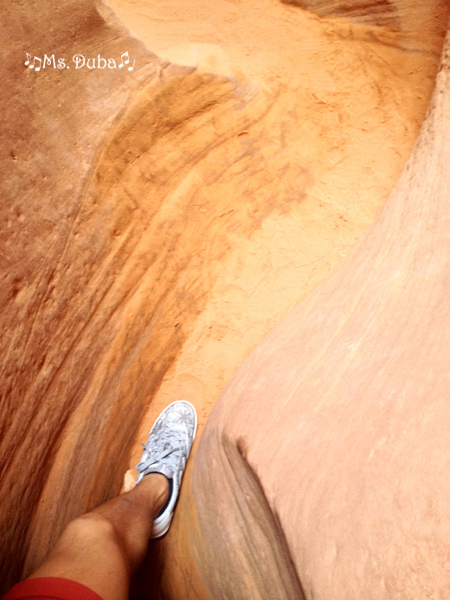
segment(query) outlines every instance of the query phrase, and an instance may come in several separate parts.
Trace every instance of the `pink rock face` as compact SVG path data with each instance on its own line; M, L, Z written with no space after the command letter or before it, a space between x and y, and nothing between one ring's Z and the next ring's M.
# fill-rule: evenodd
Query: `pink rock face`
M194 553L211 597L241 600L245 598L396 599L450 598L448 547L450 538L449 429L448 393L450 388L448 361L449 336L448 203L450 180L450 40L448 36L429 113L411 157L382 214L359 245L319 288L268 335L232 378L207 423L196 458L193 486L200 531Z

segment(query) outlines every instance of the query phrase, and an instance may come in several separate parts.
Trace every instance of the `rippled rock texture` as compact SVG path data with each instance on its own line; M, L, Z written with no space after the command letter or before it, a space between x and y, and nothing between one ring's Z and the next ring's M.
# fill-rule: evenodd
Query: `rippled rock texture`
M283 0L288 4L292 4L313 12L319 16L330 16L344 18L352 22L385 27L392 30L408 32L417 35L418 31L424 32L432 30L440 26L439 21L448 8L445 0L430 0L426 2L412 2L408 0Z
M429 112L414 151L382 214L360 244L318 289L267 336L232 378L216 406L204 432L196 458L193 486L199 524L194 544L196 560L212 598L314 598L355 599L447 598L450 592L446 558L448 554L450 488L447 474L449 465L448 354L444 349L449 348L448 199L450 184L450 37L447 43Z
M193 481L189 470L172 533L156 549L165 564L162 582L165 596L234 598L371 596L396 597L397 571L408 574L412 599L434 578L443 544L443 438L442 371L444 223L445 164L449 162L444 113L448 108L447 70L442 67L432 109L408 167L381 215L357 248L299 308L284 318L341 260L376 217L406 163L433 90L449 8L431 2L423 30L322 18L296 7L270 1L252 3L115 2L116 15L106 3L85 0L54 2L46 1L2 5L2 112L2 205L0 209L1 330L0 561L5 589L40 563L68 520L118 493L156 412L176 395L195 402L203 425L218 395L234 371L257 345L221 398L200 446ZM44 55L66 61L60 70ZM414 14L406 1L398 15Z

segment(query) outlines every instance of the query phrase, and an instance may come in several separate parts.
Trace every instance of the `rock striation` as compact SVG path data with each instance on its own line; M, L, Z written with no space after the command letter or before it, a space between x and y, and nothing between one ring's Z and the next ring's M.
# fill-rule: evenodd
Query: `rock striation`
M320 17L335 17L344 18L352 22L369 25L385 27L391 30L417 34L418 30L424 33L445 29L445 22L440 19L441 12L448 13L448 4L443 0L434 0L424 3L414 3L409 0L282 0L285 2L312 11Z
M448 194L450 187L450 35L443 53L436 87L422 131L403 173L382 213L363 239L316 291L277 326L236 372L215 407L205 429L196 458L193 486L199 526L193 552L211 598L278 598L354 599L447 598L450 592L448 574L444 566L448 550L450 485L446 476L449 467L448 410L446 397L450 386L447 352L442 351L449 347Z
M173 530L162 544L153 546L165 564L162 580L164 597L255 597L330 594L342 576L348 589L360 589L378 572L391 596L401 555L420 591L432 578L441 550L444 490L437 478L443 452L440 396L444 379L438 350L444 330L437 325L442 305L443 201L445 147L446 69L442 68L432 110L410 166L368 237L335 273L259 346L260 341L339 263L379 213L411 152L434 86L448 6L431 2L425 28L385 28L326 18L269 0L231 2L114 2L115 13L107 3L91 0L41 0L0 6L3 37L1 118L0 303L0 569L1 593L41 562L69 520L118 493L156 411L177 396L193 400L204 424L215 401L230 376L256 346L221 399L201 445L192 490L190 465ZM396 544L411 542L417 557L386 549L381 542L392 533ZM259 578L251 539L262 552L273 585ZM329 571L323 574L318 566L324 550ZM416 14L405 1L398 17ZM290 484L310 491L292 498ZM292 450L307 458L289 465ZM284 477L279 467L286 461L293 476ZM420 545L410 516L423 531ZM418 562L426 565L425 575L415 575ZM409 498L420 478L422 493ZM219 522L224 538L217 546Z

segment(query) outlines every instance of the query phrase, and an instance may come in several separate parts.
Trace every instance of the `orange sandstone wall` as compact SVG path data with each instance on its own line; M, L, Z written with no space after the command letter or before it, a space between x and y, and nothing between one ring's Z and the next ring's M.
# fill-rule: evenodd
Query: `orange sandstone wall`
M376 217L408 158L432 91L442 42L439 28L408 34L330 20L272 1L242 4L194 2L188 7L179 3L113 3L118 15L138 36L131 34L105 3L86 0L54 2L44 1L2 5L2 111L0 242L0 409L0 579L5 589L41 562L68 520L119 492L126 469L135 463L140 442L156 412L176 395L195 401L203 425L215 401L234 370L276 324L325 277ZM199 554L192 537L201 549L211 534L205 521L196 524L195 510L207 500L203 449L200 455L195 497L190 492L190 467L173 531L158 549L166 563L164 587L175 598L187 586L199 597L217 588L209 573L212 559ZM305 576L299 567L283 563L286 547L282 534L274 536L272 569L296 591ZM76 69L72 56L119 58L126 52L132 61L122 69ZM61 56L71 68L59 69L47 64L39 71L23 64L30 57ZM445 21L446 9L436 6L435 17ZM271 524L270 505L263 504L263 513ZM223 485L220 472L209 484ZM196 579L194 556L203 573ZM168 546L172 563L163 556Z
M335 17L344 18L352 22L386 27L391 30L400 31L411 34L415 37L419 31L426 35L444 31L446 26L446 20L441 17L449 12L449 8L447 0L430 0L426 2L416 2L409 0L282 0L289 4L295 5L307 10L311 10L320 17Z

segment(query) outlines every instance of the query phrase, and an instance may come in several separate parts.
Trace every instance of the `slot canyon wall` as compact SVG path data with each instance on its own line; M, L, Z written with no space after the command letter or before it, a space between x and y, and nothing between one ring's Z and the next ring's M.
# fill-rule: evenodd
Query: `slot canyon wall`
M114 0L111 5L93 0L31 1L0 6L4 42L2 48L2 204L0 208L1 336L0 545L2 593L43 560L68 520L118 493L129 481L143 441L156 414L172 399L185 398L196 404L202 428L227 382L188 470L172 531L152 548L154 563L162 562L161 595L172 598L444 598L448 593L443 560L448 530L444 392L449 383L444 369L446 264L449 139L448 49L439 62L450 9L447 2L324 2L228 1L188 3ZM403 174L435 88L423 129ZM130 62L118 69L126 52Z
M247 598L394 599L449 598L450 574L447 562L450 536L449 481L450 452L448 395L450 388L448 353L450 338L449 298L450 284L449 270L450 112L450 37L449 33L428 115L411 157L384 210L361 243L308 298L275 328L240 367L221 396L205 429L196 458L193 485L198 522L193 551L212 598Z

